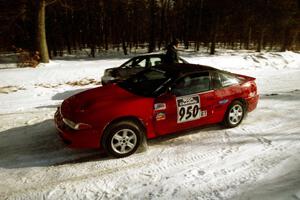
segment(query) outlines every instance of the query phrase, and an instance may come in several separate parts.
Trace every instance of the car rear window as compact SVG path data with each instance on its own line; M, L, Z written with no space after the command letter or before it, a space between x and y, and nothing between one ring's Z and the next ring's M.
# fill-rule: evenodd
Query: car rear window
M238 84L242 81L233 74L228 73L224 72L215 72L212 77L213 87L216 89L224 87L226 87Z

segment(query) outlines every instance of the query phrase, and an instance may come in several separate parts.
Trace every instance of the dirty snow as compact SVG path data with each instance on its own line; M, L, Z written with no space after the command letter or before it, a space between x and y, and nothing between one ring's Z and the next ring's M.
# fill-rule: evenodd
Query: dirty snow
M115 58L88 60L81 59L53 60L48 65L41 65L37 68L16 68L1 65L0 78L0 199L271 199L300 199L300 54L291 52L272 52L262 53L227 51L214 56L208 56L204 54L182 53L183 57L189 62L209 65L234 72L256 77L261 98L257 109L248 115L241 125L232 129L224 129L219 125L207 126L195 130L148 141L148 151L137 153L127 158L115 159L107 156L97 149L70 149L65 146L57 135L52 119L57 105L64 99L88 88L99 87L99 81L105 68L116 66L124 62L125 58L119 59Z

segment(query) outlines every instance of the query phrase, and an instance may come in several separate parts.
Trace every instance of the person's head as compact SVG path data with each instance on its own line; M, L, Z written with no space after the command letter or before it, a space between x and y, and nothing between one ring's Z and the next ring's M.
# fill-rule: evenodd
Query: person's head
M174 46L178 47L179 41L178 39L174 39L171 44Z

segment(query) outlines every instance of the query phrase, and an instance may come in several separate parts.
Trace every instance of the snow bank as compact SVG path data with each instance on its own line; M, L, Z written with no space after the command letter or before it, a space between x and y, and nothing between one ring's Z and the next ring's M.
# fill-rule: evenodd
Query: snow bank
M299 69L300 63L300 57L299 53L295 53L290 51L284 52L276 52L256 53L240 52L242 53L233 52L229 52L218 55L198 57L185 57L186 60L192 63L207 65L212 66L218 68L229 70L242 70L240 69L249 70L256 70L260 69L265 70L272 70L293 69Z

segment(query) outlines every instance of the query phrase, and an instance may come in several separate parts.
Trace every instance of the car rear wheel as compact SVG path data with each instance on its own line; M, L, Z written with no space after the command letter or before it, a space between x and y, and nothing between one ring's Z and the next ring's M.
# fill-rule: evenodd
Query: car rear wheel
M106 137L104 137L103 145L108 154L119 158L128 156L132 154L136 151L140 144L141 138L141 131L138 125L137 126L134 122L128 121L123 121L112 124L107 130L106 133Z
M229 106L225 114L224 121L224 125L229 128L232 128L238 126L242 121L244 117L245 113L245 106L239 101L233 101Z

